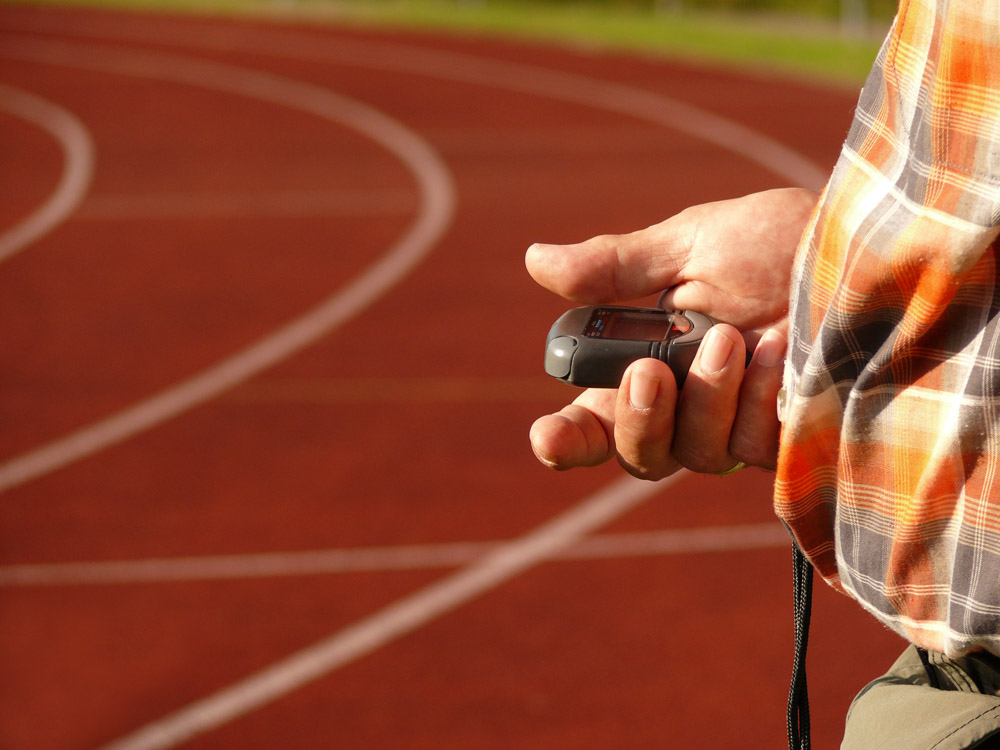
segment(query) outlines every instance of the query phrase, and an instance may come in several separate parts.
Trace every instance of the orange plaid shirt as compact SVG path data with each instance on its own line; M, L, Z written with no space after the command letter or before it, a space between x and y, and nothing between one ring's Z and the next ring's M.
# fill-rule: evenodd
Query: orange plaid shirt
M824 580L855 598L878 619L918 645L956 657L981 648L1000 655L1000 304L995 247L1000 221L1000 4L978 0L904 0L862 94L850 133L798 252L791 305L792 333L786 370L781 447L775 491L775 509Z

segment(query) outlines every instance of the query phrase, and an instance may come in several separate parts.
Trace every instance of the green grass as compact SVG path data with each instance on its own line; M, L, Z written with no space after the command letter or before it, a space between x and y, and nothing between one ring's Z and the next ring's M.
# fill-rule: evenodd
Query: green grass
M707 61L718 64L771 71L855 87L862 83L878 49L878 34L843 34L835 20L813 14L796 16L695 10L690 5L701 0L674 0L687 3L682 9L616 2L500 0L17 0L37 4L142 8L183 12L250 15L399 27L510 36L563 44L585 44L593 47Z

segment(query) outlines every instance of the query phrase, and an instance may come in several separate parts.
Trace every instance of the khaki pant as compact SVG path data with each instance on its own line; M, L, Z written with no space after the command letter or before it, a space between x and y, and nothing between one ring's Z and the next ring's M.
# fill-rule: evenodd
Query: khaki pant
M988 654L976 654L962 659L950 659L935 653L926 654L926 665L917 649L911 645L900 657L887 674L869 684L854 700L848 714L842 750L956 750L1000 748L1000 659Z

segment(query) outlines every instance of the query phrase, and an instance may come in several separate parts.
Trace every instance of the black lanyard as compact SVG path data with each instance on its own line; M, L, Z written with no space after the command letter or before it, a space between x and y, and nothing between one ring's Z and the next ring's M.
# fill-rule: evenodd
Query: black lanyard
M800 550L797 545L793 544L793 598L795 646L792 675L788 701L787 720L789 750L810 750L810 728L807 681L806 674L806 659L811 611L813 567Z

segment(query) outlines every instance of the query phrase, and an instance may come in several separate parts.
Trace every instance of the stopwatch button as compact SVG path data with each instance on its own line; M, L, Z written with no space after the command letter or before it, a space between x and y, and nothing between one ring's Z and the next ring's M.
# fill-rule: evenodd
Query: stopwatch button
M545 370L551 376L563 379L570 376L572 361L578 343L573 337L559 336L549 341L546 348L545 363Z

